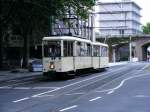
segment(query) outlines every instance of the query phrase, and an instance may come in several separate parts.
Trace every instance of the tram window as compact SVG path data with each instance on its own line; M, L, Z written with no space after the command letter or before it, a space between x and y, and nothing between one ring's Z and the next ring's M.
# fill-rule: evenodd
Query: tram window
M61 55L60 42L58 41L52 41L48 42L48 43L44 45L44 57L60 57Z
M91 45L89 44L87 44L87 56L91 56Z
M81 54L81 42L77 42L76 51L77 49L77 56L80 56Z
M101 47L101 56L103 57L107 57L108 55L108 51L107 47Z
M90 55L90 46L88 47L87 43L81 42L77 42L77 49L76 47L77 51L77 56L86 56Z
M99 46L94 46L94 50L93 53L94 51L93 55L95 56L99 56Z
M73 56L73 42L71 41L64 41L64 49L63 47L64 51L64 56L67 56L65 57L69 56Z

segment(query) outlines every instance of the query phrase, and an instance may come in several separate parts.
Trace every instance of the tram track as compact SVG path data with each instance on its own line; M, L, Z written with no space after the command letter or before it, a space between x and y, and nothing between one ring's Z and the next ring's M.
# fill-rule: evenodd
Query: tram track
M101 77L97 77L90 80L85 81L80 83L76 85L76 84L69 87L68 85L68 88L63 88L61 92L61 89L60 91L56 91L55 95L56 94L58 94L58 96L60 95L69 94L77 92L85 92L85 93L89 92L94 89L98 88L114 80L123 76L127 74L130 74L131 72L135 67L131 67L131 68L123 70L124 71L118 71L113 73L112 71L111 75L108 76L106 75L111 73L105 73L107 74ZM95 79L98 78L100 79ZM140 66L139 68L141 68ZM64 91L66 92L63 92ZM60 93L62 94L59 94Z
M66 79L67 78L63 79L58 79L57 77L57 79L45 77L42 75L27 76L23 77L15 78L2 81L0 81L0 83L1 87L6 86L12 86L10 87L15 86L17 86L25 84L35 83L39 83L44 82L42 83L49 82L54 82L58 81L56 82L65 81L71 82L77 80L81 78L93 77L95 75L99 73L97 72L90 72L88 73L83 73L74 77L75 78L70 78L70 77ZM103 73L102 71L101 73Z
M48 84L50 82L58 81L59 83L59 80L51 79L46 78L41 75L37 75L37 76L24 77L18 78L13 79L0 82L1 87L5 86L7 87L11 86L9 87L15 87L28 84L33 83L33 84L36 83L42 83L42 80L44 84L46 82L43 80L47 80ZM88 73L79 75L77 76L73 79L66 79L62 81L69 81L70 83L76 81L81 78L93 77L94 76L100 73L97 72L95 73L91 72L93 73ZM95 85L97 85L97 82L99 86L100 85L102 85L106 83L108 81L114 78L116 78L122 75L123 73L123 72L118 75L114 75L116 76L111 75L111 76L104 80L99 83L98 83L96 79L95 81ZM91 85L89 85L91 84L87 85L92 88L96 87L92 84ZM142 68L140 67L135 68L138 70L139 70ZM83 83L82 87L84 85ZM102 74L104 73L103 71ZM128 71L130 71L129 69ZM79 86L80 88L80 85Z
M37 76L31 76L18 78L14 78L9 80L1 81L0 84L2 86L12 86L24 84L36 81L42 78L43 77L39 75Z

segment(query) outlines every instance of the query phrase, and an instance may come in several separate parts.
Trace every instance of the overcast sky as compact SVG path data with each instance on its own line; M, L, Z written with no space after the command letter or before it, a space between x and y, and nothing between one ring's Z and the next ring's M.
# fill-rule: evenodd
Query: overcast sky
M142 8L141 13L142 18L141 19L141 23L145 25L147 22L150 22L150 0L131 0L135 2ZM104 2L117 1L122 1L120 0L99 0L100 2Z

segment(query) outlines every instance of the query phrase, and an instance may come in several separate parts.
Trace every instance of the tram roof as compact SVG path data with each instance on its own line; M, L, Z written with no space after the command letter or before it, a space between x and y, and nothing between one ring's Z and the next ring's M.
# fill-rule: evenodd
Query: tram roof
M45 37L42 39L47 41L50 40L64 40L77 41L89 43L95 45L107 46L106 47L109 45L103 43L97 42L92 42L91 40L83 39L77 37L69 36L53 36L49 37Z
M98 42L94 42L91 44L95 45L104 46L108 47L108 45L103 43Z
M77 37L67 36L53 36L49 37L44 37L43 40L64 40L77 41L89 43L91 43L91 41L86 39L82 39Z

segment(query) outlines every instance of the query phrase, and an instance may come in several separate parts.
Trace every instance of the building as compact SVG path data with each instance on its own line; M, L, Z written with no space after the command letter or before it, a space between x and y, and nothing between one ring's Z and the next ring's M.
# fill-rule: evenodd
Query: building
M68 14L67 12L66 15L64 19L63 19L64 21L56 20L54 25L53 23L53 35L58 35L56 36L61 35L61 36L64 35L75 36L81 38L87 39L90 40L95 41L94 35L95 35L93 31L94 23L94 17L92 13L91 11L91 13L87 19L88 20L84 20L76 15L75 14L71 9ZM64 22L65 20L67 22Z
M102 37L117 36L121 37L123 36L134 35L138 35L142 33L141 25L140 20L141 16L140 13L141 9L139 5L132 1L128 0L121 0L123 1L115 2L100 2L98 3L99 7L99 12L98 10L99 18L99 33Z

